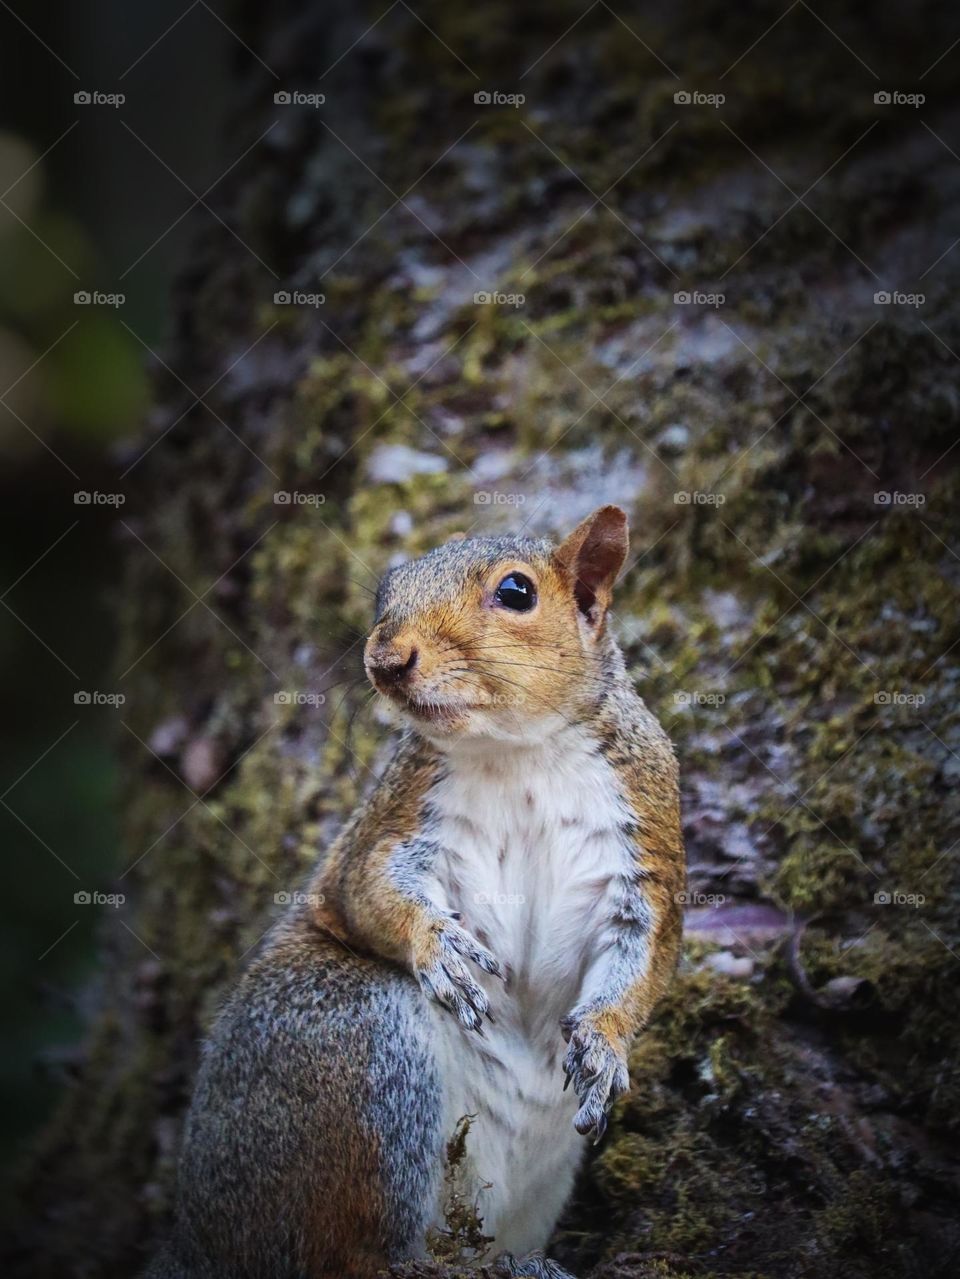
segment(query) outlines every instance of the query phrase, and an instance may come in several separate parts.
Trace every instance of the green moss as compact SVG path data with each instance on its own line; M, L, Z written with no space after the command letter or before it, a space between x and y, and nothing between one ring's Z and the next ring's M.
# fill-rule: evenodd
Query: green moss
M863 1171L857 1171L852 1174L841 1195L816 1214L816 1231L825 1249L846 1258L861 1258L865 1249L875 1254L879 1250L881 1257L885 1253L895 1255L902 1250L902 1242L884 1237L891 1219L899 1208L896 1193Z

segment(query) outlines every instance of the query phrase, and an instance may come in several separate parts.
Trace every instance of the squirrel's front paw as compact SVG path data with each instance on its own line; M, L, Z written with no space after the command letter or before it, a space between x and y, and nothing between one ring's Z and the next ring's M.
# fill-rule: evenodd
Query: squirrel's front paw
M505 980L505 974L500 962L465 929L449 917L433 921L414 947L414 972L425 994L455 1014L462 1025L482 1035L482 1020L485 1015L491 1021L488 998L483 990L471 976L464 960L468 959L484 971Z
M618 1096L627 1090L629 1083L626 1055L594 1023L589 1015L579 1017L575 1013L561 1020L562 1033L569 1046L562 1066L566 1074L565 1091L572 1081L580 1106L573 1120L576 1131L584 1135L593 1134L596 1143L602 1137L607 1125L607 1113Z

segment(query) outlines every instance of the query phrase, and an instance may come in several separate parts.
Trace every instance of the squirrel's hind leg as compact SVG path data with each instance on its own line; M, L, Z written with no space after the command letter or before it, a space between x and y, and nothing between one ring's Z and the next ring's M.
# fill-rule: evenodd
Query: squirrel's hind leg
M177 1220L170 1249L158 1259L149 1279L372 1279L390 1264L416 1258L425 1251L425 1236L442 1184L444 1139L441 1089L432 1036L433 1013L414 981L391 966L350 954L296 918L278 930L241 980L210 1035L199 1074L181 1151Z

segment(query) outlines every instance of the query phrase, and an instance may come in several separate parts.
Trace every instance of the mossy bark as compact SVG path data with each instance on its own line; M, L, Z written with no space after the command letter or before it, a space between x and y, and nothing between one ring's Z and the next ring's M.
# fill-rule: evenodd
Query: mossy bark
M167 1219L178 1132L205 1023L239 966L383 759L384 737L354 680L376 574L459 530L561 531L600 501L619 501L631 514L634 551L615 619L640 689L675 738L682 764L692 895L691 942L674 991L633 1054L633 1087L591 1163L556 1245L571 1268L601 1276L928 1276L955 1272L958 927L956 922L958 537L958 247L928 269L954 239L960 114L949 103L956 53L923 77L924 107L874 103L876 90L908 90L956 36L945 6L796 6L692 4L614 10L574 3L397 6L345 54L379 13L288 2L237 13L245 39L279 75L246 80L233 136L242 145L275 128L217 191L217 208L245 243L216 226L199 243L176 292L168 362L191 388L215 385L202 406L158 369L156 413L130 501L127 577L118 601L118 663L136 736L125 742L126 843L119 871L135 912L104 931L102 989L79 1075L42 1136L25 1176L17 1274L129 1276ZM277 85L327 94L322 110L273 104ZM278 288L326 295L322 307L274 304ZM922 305L874 303L877 290L926 295ZM526 95L522 105L475 102L477 91ZM678 91L726 95L722 105L675 100ZM525 299L475 303L480 291Z

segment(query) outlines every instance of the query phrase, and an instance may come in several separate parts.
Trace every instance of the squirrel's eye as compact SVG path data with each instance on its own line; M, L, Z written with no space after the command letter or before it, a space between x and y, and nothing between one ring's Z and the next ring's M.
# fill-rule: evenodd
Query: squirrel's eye
M519 573L511 573L501 581L495 593L495 599L500 605L515 611L530 611L536 602L536 593L534 585L527 577Z

